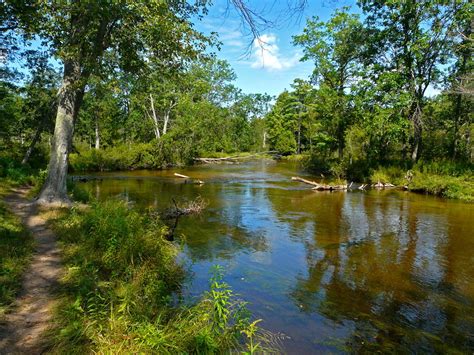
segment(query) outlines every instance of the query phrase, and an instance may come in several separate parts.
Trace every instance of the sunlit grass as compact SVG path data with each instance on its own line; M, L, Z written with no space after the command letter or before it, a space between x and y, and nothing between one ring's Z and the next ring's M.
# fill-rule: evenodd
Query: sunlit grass
M28 265L33 249L33 238L26 230L19 219L8 210L4 202L0 200L0 317L5 313L10 305L14 300L21 287L21 281L23 273ZM3 180L0 183L0 199L2 199L9 193L9 184Z
M221 270L217 269L212 277L209 291L194 305L175 304L173 295L178 295L186 273L176 261L178 247L165 239L167 227L146 213L140 213L130 208L123 202L110 200L102 203L92 202L89 209L73 208L69 213L55 218L52 223L61 243L65 272L61 281L60 302L57 309L55 322L58 326L51 332L51 345L53 353L157 353L164 354L187 353L221 353L233 350L246 349L246 344L251 344L251 349L271 350L268 339L251 320L243 302L237 299L228 285L223 282Z

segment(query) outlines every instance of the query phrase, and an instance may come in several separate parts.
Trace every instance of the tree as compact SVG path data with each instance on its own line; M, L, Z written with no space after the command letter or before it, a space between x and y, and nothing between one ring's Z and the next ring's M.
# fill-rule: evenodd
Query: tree
M32 153L36 145L40 139L41 134L46 128L49 132L52 128L53 114L56 108L56 98L59 79L59 75L54 69L48 61L48 59L44 54L34 51L28 55L28 66L30 67L32 76L31 81L25 86L25 98L24 117L29 120L29 126L34 128L34 133L21 163L26 164L29 160Z
M300 112L300 103L293 94L285 90L284 92L279 95L273 108L266 117L266 124L268 132L268 138L271 148L276 150L282 154L292 154L296 152L297 142L295 135L298 125L298 119Z
M348 8L338 9L327 23L321 22L316 16L307 21L303 34L293 37L294 44L303 47L304 52L303 61L314 60L315 67L312 78L314 83L319 85L318 98L321 102L321 107L325 106L326 110L324 116L330 120L335 129L334 135L337 141L339 159L343 156L345 131L349 124L350 116L348 112L349 104L346 91L350 88L350 84L357 78L360 67L360 53L363 41L363 27L357 15L348 13Z
M452 131L451 153L452 159L456 159L459 154L460 133L459 135L460 127L470 124L469 115L471 110L474 93L473 86L473 77L474 63L473 56L472 19L473 4L465 1L464 6L459 7L454 16L454 29L452 32L454 46L453 47L453 52L456 59L451 69L451 87L449 88L453 109L452 122L453 120ZM465 138L470 137L469 127Z
M55 128L47 179L42 189L38 202L43 203L68 203L66 180L68 164L68 155L71 148L74 126L83 100L84 92L90 76L104 64L114 65L109 61L103 62L104 53L114 53L117 67L125 71L139 71L145 66L150 57L156 58L164 68L180 68L186 58L195 58L208 40L193 29L189 19L202 9L202 3L191 5L182 1L144 1L129 3L85 0L78 2L37 1L20 2L7 0L5 13L10 15L2 19L2 24L14 23L17 31L21 31L25 36L38 36L50 46L51 53L63 62L63 78L58 94L58 105ZM32 16L24 18L25 7L31 10Z
M372 35L370 41L372 49L378 55L372 56L374 63L384 71L394 70L400 73L402 78L401 88L410 94L410 103L406 109L406 113L413 125L413 134L411 158L414 162L420 157L422 146L423 118L424 99L428 87L439 82L442 77L442 73L440 65L445 63L451 44L449 40L449 35L453 28L454 15L462 3L453 1L454 5L442 2L408 0L399 2L386 0L361 0L359 3L366 15L366 23L368 30Z

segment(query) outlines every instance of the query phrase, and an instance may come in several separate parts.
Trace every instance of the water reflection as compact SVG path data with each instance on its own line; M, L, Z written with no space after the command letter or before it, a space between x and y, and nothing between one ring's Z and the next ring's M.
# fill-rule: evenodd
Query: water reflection
M316 193L288 180L295 170L292 166L263 161L241 165L196 167L179 172L207 181L204 186L197 186L172 178L172 171L104 174L104 180L82 184L97 197L120 196L139 205L163 208L170 204L171 198L182 197L190 199L200 196L209 201L209 207L202 216L183 218L176 233L186 235L182 258L189 264L194 276L188 286L189 297L197 295L207 287L208 268L218 262L227 268L226 281L251 304L251 310L264 320L266 328L286 334L285 348L289 352L305 353L319 351L384 351L419 352L472 351L474 347L474 206L466 204L396 191Z

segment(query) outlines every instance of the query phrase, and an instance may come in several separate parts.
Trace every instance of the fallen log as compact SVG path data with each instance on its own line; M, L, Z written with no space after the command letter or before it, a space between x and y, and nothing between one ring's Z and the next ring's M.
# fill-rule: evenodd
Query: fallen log
M292 181L295 181L300 182L314 186L312 189L314 190L321 191L346 190L347 190L347 184L341 185L331 185L321 184L314 181L307 180L300 177L291 177Z
M213 158L205 157L197 158L193 158L193 160L205 163L210 163L227 162L225 161L232 162L236 162L240 159L246 159L255 157L260 155L267 154L276 153L276 151L268 151L264 152L261 152L249 155L243 155L245 156L239 155L232 156L217 158Z
M177 177L189 179L191 177L177 173L174 173L174 176L178 176Z

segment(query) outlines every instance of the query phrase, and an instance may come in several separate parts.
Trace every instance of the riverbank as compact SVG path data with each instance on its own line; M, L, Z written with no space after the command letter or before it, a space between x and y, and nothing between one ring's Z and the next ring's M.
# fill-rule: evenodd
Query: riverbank
M410 169L402 168L397 165L390 165L383 167L369 168L363 164L348 166L336 160L321 161L312 159L308 154L282 156L281 160L299 164L306 169L319 175L323 173L329 184L341 185L352 181L366 184L389 183L413 192L422 193L470 202L474 202L474 177L472 167L447 161L422 163L417 163ZM162 169L177 166L183 167L195 164L194 157L187 152L176 154L160 145L149 143L144 143L131 146L122 145L101 150L91 149L85 150L80 153L73 153L70 157L70 169L75 172L92 171L120 171L144 169ZM254 154L250 152L231 153L209 152L202 155L209 158L218 159L231 156L238 156L244 158L251 158Z
M89 208L66 211L53 219L51 223L59 238L63 252L66 271L61 287L61 301L56 313L53 350L60 353L82 352L143 353L220 353L233 350L246 350L255 338L260 338L259 352L264 349L260 331L251 320L244 303L236 299L228 285L222 281L222 269L215 268L211 277L209 292L205 293L199 302L189 307L175 302L187 272L176 260L178 246L166 239L167 227L150 214L144 214L129 208L125 202L109 200L101 203L92 201Z
M461 200L467 202L474 202L474 175L472 170L468 166L464 169L454 168L449 171L449 165L444 165L427 164L415 166L412 170L405 171L397 167L379 168L372 172L369 179L370 183L391 183L400 187L406 187L407 190L418 193L422 193L441 197Z
M223 273L218 267L213 270L209 290L193 306L177 302L186 271L175 259L180 247L166 240L167 228L155 215L139 213L124 202L107 201L102 203L92 202L88 208L77 205L70 210L43 211L38 219L47 220L58 236L65 270L55 297L58 301L52 320L46 317L51 299L45 296L35 299L46 304L33 308L42 315L42 321L28 326L21 313L24 308L18 300L11 313L5 316L5 328L2 332L6 349L16 349L39 346L36 338L41 336L41 348L46 347L54 353L102 352L161 353L181 352L192 353L217 353L229 351L271 351L275 344L270 344L270 338L252 321L243 301L238 300L226 283L222 281ZM27 283L43 266L39 265L25 275L32 253L32 238L15 215L1 203L0 207L1 247L1 265L0 311L5 313L18 294L23 278L23 298L34 302L34 298L25 296L33 289ZM27 345L22 335L34 330L36 324L41 327ZM2 181L2 199L9 191L12 184ZM39 260L45 257L40 250L34 257ZM55 278L40 277L41 280L59 281ZM45 329L54 324L47 334L43 334Z

